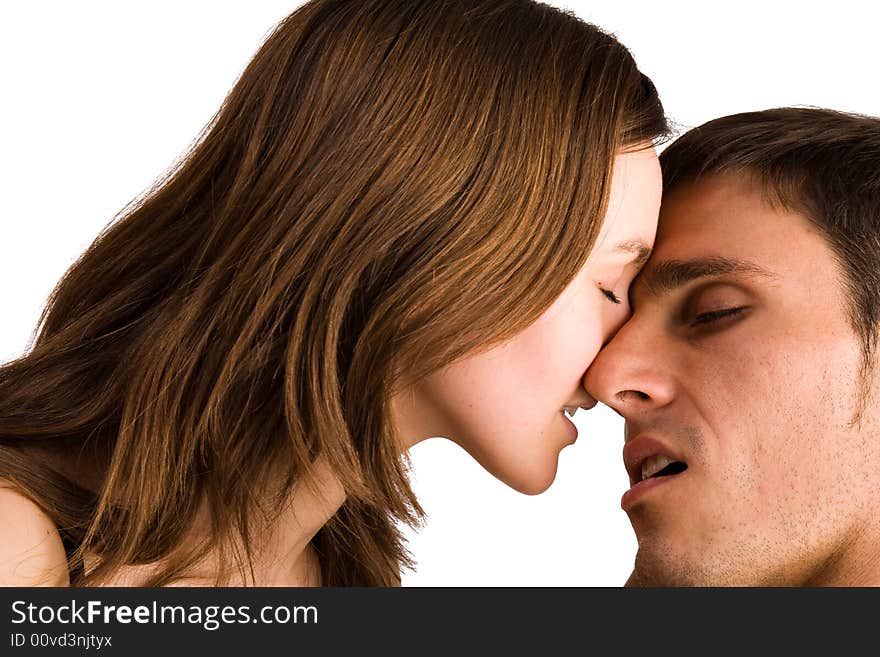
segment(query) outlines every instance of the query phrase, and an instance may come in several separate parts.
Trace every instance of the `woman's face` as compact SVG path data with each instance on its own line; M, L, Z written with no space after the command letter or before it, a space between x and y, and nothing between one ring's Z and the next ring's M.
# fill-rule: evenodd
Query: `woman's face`
M521 493L536 494L548 489L555 477L559 452L577 438L576 426L564 415L564 407L590 406L595 403L582 388L583 375L598 352L629 316L628 289L654 242L661 194L661 175L656 151L652 147L620 154L615 159L608 207L598 239L585 265L552 305L533 323L509 341L480 354L468 356L432 374L391 400L395 421L406 448L428 437L444 436L464 448L489 472Z

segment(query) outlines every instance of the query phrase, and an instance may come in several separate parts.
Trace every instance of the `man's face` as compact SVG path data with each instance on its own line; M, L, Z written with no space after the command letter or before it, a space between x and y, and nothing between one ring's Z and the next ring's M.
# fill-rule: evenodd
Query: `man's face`
M663 201L654 253L630 291L634 315L597 357L584 379L587 390L626 418L624 457L633 485L621 501L637 535L639 550L629 584L696 585L760 585L820 583L844 576L836 556L853 549L875 554L876 544L863 545L868 534L877 530L880 465L877 413L870 399L860 424L852 423L860 402L861 345L849 322L845 279L825 238L801 215L768 206L759 188L742 175L725 174L675 188Z

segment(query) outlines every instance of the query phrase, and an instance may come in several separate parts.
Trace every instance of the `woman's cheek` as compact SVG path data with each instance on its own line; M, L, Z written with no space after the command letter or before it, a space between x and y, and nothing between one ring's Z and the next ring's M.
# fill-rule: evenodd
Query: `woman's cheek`
M567 369L577 370L580 375L588 368L600 350L604 340L601 308L589 308L577 321L572 323L564 338L559 341L563 349L565 362L567 362Z

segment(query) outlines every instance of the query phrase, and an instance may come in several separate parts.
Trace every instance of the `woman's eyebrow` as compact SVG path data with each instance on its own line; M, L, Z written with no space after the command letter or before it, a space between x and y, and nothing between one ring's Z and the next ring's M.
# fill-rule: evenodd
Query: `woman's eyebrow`
M686 260L671 260L652 263L648 268L642 271L639 277L641 283L652 296L661 296L697 279L733 274L774 279L779 276L752 262L719 256L708 256Z

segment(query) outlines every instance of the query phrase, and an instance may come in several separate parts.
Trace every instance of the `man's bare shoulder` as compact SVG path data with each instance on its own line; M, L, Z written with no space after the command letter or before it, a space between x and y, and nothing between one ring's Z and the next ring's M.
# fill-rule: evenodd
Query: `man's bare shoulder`
M69 586L69 575L65 550L59 532L51 519L31 500L4 481L0 480L0 547L0 586Z

